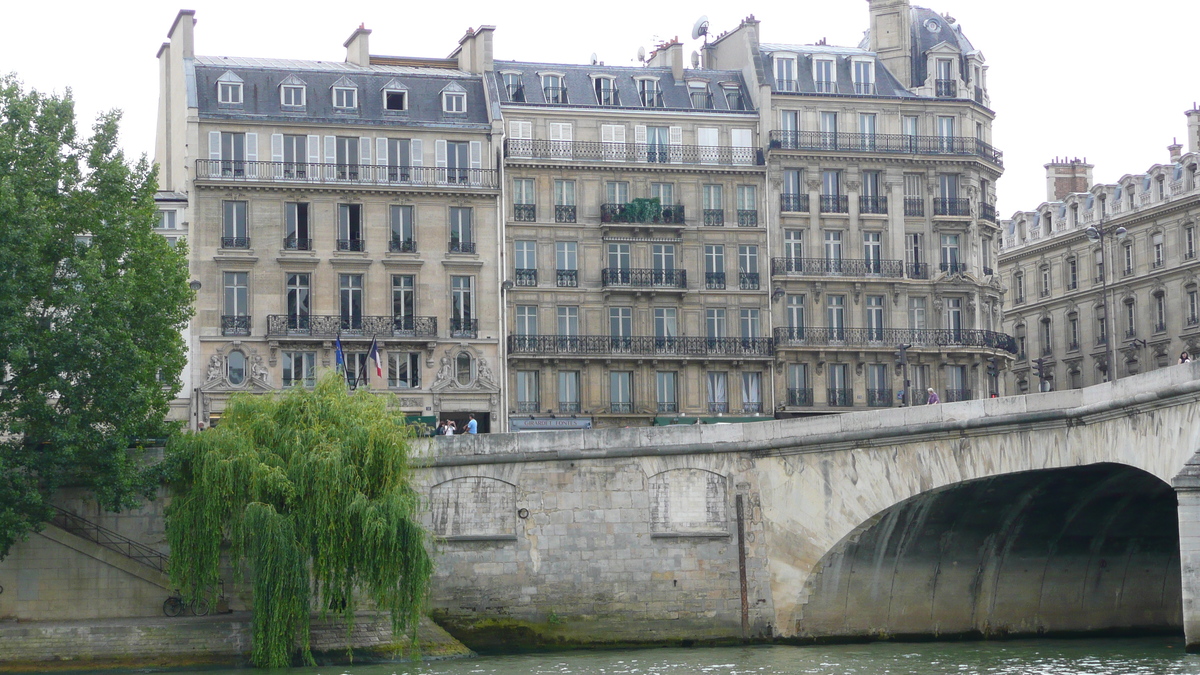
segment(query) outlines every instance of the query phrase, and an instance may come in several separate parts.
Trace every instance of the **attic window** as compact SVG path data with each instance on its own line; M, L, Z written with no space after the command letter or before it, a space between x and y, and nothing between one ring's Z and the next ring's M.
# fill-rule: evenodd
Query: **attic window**
M597 104L607 106L620 105L618 93L615 80L610 77L603 77L597 76L594 81Z
M281 105L288 107L304 107L306 104L306 88L301 85L283 85L281 88Z
M697 109L710 109L714 108L712 95L708 88L708 83L701 81L692 81L688 83L688 89L692 108Z
M466 94L462 92L447 91L442 93L443 101L443 108L444 112L461 113L465 112Z
M385 110L394 111L402 111L407 110L407 92L402 90L392 90L390 89L383 92Z
M344 109L353 109L357 108L357 89L350 87L333 87L333 104L335 108Z
M241 105L243 102L243 83L242 79L232 72L228 71L220 76L217 81L218 87L218 98L219 104L230 105Z
M817 93L836 93L836 61L832 59L816 58L813 61L813 73Z

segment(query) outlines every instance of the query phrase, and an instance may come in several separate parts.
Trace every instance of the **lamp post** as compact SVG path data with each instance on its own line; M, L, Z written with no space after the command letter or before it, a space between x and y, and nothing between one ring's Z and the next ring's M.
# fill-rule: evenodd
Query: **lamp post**
M1118 241L1123 241L1128 233L1125 227L1119 227L1112 229L1106 229L1102 222L1096 226L1091 226L1085 229L1086 236L1091 242L1100 244L1101 251L1102 279L1102 304L1104 311L1103 325L1105 330L1106 352L1108 363L1106 368L1108 381L1116 381L1116 365L1114 339L1113 332L1110 328L1110 309L1108 300L1109 296L1107 278L1109 271L1105 239L1115 236ZM1115 322L1111 325L1115 326Z

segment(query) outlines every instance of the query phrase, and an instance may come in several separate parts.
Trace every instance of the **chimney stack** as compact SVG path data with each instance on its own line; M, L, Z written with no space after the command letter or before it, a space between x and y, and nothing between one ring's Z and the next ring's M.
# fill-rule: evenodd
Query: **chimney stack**
M194 57L194 40L195 10L180 10L177 15L168 33L168 38L173 49L179 49L180 56L185 59Z
M1094 166L1078 158L1069 159L1056 157L1052 162L1045 165L1047 182L1047 201L1060 201L1069 194L1087 192L1092 183L1092 170Z
M1193 109L1186 112L1187 117L1188 139L1188 152L1193 153L1200 152L1200 109L1194 104Z
M493 36L496 26L484 25L476 29L468 29L464 35L459 41L459 46L449 57L458 59L459 69L475 74L483 74L494 70L493 47Z
M1182 145L1177 142L1177 139L1173 139L1173 143L1167 147L1172 163L1178 163L1182 155Z
M906 89L922 84L912 82L911 25L912 20L909 0L868 0L870 16L869 49L877 54L878 60Z
M651 55L647 62L648 67L670 67L676 82L682 82L684 74L684 59L682 43L675 37L669 42L659 45Z
M361 24L345 42L343 46L347 49L346 62L361 66L370 66L369 37L372 31L365 28L365 25Z

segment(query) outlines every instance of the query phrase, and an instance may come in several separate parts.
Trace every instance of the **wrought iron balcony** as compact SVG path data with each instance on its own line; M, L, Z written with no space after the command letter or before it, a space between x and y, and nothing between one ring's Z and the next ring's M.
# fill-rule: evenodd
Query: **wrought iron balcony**
M285 237L283 241L283 250L312 251L312 240L308 238Z
M532 204L514 204L513 209L514 213L513 220L517 222L536 222L536 205Z
M657 412L662 413L678 413L678 401L659 401L657 404Z
M609 407L609 414L629 414L633 412L633 406L632 402L610 402Z
M904 215L908 217L923 217L925 213L924 204L924 199L919 197L904 197Z
M389 250L392 252L400 252L411 253L416 252L416 244L414 239L408 237L407 239L394 236L390 239L389 246Z
M741 166L764 165L765 159L760 149L749 147L600 142L596 141L559 141L509 138L505 142L505 156L511 159L544 159L592 162L664 163L696 165Z
M706 272L705 277L705 288L708 290L721 290L726 288L726 274L723 272Z
M787 401L786 405L792 407L807 407L813 405L813 388L788 388L787 393Z
M860 196L860 212L866 214L888 214L888 200L886 196Z
M246 336L251 334L252 317L248 315L222 315L221 322L222 335L237 335Z
M687 288L686 279L686 270L679 269L663 270L652 269L606 268L602 270L602 286L606 288L617 287L652 288L666 288L683 289Z
M365 240L361 239L338 239L336 242L337 251L345 251L360 252L364 250L365 244Z
M526 400L522 401L516 401L516 411L520 413L537 413L541 412L540 401L530 401Z
M858 95L872 95L876 93L875 82L854 82L854 93Z
M727 401L717 402L711 401L707 404L709 415L728 414L729 410L729 406Z
M971 216L970 203L969 198L948 198L938 197L934 199L934 216Z
M695 91L690 93L690 97L692 108L697 109L714 109L713 96L711 92L697 92Z
M478 338L478 320L467 318L450 318L450 338Z
M777 347L834 346L858 347L867 346L883 349L891 349L900 344L910 344L915 347L963 347L999 350L1014 354L1018 352L1015 338L1006 334L992 331L973 329L901 329L776 327L775 332L775 343Z
M724 226L724 213L723 209L703 209L703 222L705 226Z
M798 194L784 193L780 195L781 199L781 210L785 212L809 212L809 194Z
M448 244L448 253L455 253L472 254L476 253L476 243L472 241L467 241L451 240Z
M515 285L519 287L535 287L538 285L537 276L537 270L530 268L519 268L514 270L514 277Z
M980 212L979 219L995 223L996 221L996 209L995 205L984 202L980 202Z
M497 170L437 167L400 167L364 164L346 165L342 164L229 161L202 159L197 161L196 180L246 182L294 182L329 185L363 185L372 186L385 185L427 187L459 187L491 190L497 188ZM238 170L232 169L228 165L237 165Z
M941 98L957 98L957 84L955 80L939 79L935 81L935 89L936 97Z
M975 156L998 166L1003 166L1003 153L977 138L948 136L925 136L901 134L868 134L837 132L805 131L787 131L777 130L770 132L769 148L775 150L870 152L877 153Z
M303 337L324 339L338 337L360 337L437 338L437 318L417 316L367 316L345 317L338 315L268 315L267 320L267 337Z
M753 210L740 209L737 211L738 225L740 227L756 227L759 225L758 216L758 210Z
M661 91L655 90L645 90L639 92L639 97L642 107L653 108L660 108L664 107L663 95Z
M853 405L853 390L848 388L827 388L827 405L833 407L849 407Z
M558 412L561 414L568 414L579 413L583 410L580 401L558 401Z
M817 93L837 93L837 83L832 80L817 80L814 82Z
M878 276L896 278L904 278L904 266L902 262L894 260L805 258L772 258L772 275L794 275L872 277Z
M949 274L962 274L966 273L968 268L967 263L959 262L942 262L939 266L940 270Z
M615 89L608 89L603 88L596 90L597 105L606 106L621 106L619 91Z
M566 87L543 87L544 99L546 103L557 104L568 104L568 96Z
M907 263L905 266L906 276L911 279L929 279L929 267L928 263Z
M513 85L509 84L505 88L508 96L508 100L512 102L526 102L525 94L523 85Z
M849 199L847 195L820 195L820 213L849 213Z
M760 274L756 272L753 273L741 272L739 274L739 290L759 290L760 286Z
M1078 341L1071 341L1068 345L1068 351L1078 351L1080 347Z
M742 413L744 414L757 415L762 413L763 405L761 401L748 401L742 403Z
M972 400L971 390L967 389L946 389L943 401L947 403L952 402L967 401Z
M250 237L221 237L221 249L250 249Z
M556 272L556 287L578 287L578 270L558 269Z
M773 341L769 338L722 338L633 336L621 337L590 335L577 336L509 335L508 340L508 355L520 355L609 356L613 355L646 356L694 356L744 358L770 358L773 353Z
M877 389L870 388L866 390L867 396L867 405L870 407L891 407L893 404L893 390L889 388Z
M601 223L610 224L684 224L684 207L680 205L661 205L655 200L633 201L625 204L601 204Z
M798 85L798 81L793 79L777 79L775 81L775 92L794 93L799 91Z
M576 223L576 213L577 207L574 205L555 205L555 223Z

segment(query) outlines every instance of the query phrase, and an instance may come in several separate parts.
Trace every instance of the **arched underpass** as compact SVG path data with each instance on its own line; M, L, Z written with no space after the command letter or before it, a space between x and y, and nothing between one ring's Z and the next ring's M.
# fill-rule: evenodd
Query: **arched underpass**
M1092 465L1009 474L966 482L917 495L877 515L832 549L822 560L796 630L797 637L912 637L1051 634L1098 632L1182 632L1182 610L1178 516L1175 491L1161 479L1135 468L1117 464Z

